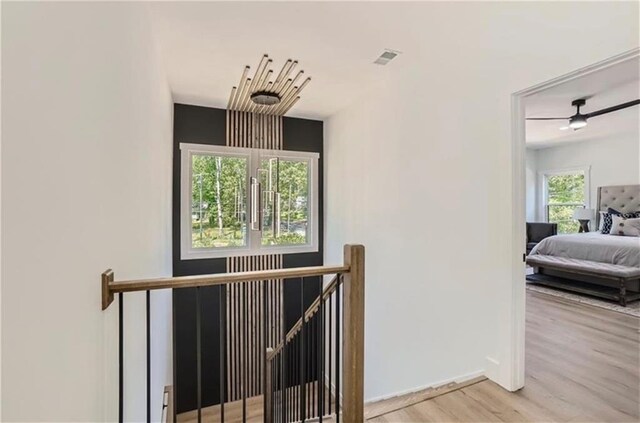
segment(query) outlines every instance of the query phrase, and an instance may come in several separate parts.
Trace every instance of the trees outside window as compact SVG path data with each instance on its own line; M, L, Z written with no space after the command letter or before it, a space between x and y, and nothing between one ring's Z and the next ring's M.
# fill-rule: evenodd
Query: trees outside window
M246 177L248 165L246 158L216 156L212 155L192 155L192 186L191 190L192 202L191 222L192 226L192 246L196 248L229 247L246 246Z
M182 164L181 187L181 255L183 259L221 257L241 255L306 252L317 251L317 208L318 194L317 165L319 154L313 153L254 149L190 144L181 144Z
M547 221L553 223L558 223L558 233L577 233L579 229L579 223L573 219L573 213L576 207L585 207L586 201L585 171L576 171L556 174L548 174L545 176L546 210Z

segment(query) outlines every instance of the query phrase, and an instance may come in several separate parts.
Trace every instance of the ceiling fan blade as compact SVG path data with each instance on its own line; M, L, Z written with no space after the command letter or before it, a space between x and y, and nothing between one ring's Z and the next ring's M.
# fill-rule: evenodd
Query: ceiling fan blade
M550 117L546 118L526 118L526 120L567 120L570 118L566 117Z
M588 113L584 115L587 119L597 116L609 113L620 110L640 104L640 98L639 100L635 100L624 103L614 106L596 111L594 112Z

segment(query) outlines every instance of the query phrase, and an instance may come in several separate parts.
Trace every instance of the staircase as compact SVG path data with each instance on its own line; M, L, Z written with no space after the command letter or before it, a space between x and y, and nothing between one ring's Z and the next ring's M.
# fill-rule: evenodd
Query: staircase
M150 372L150 291L161 289L196 289L197 348L197 368L202 369L201 337L202 311L200 304L200 287L219 286L221 303L219 316L220 334L218 401L213 405L203 406L201 373L198 369L196 409L178 414L174 411L167 421L178 422L278 422L331 421L360 422L364 421L363 404L364 353L364 247L360 245L344 245L344 265L271 270L115 282L113 272L108 270L102 274L102 306L104 311L118 295L119 311L119 422L127 421L124 411L125 398L123 383L124 356L123 341L124 324L122 314L125 293L145 291L147 298L147 371ZM282 281L285 285L295 280L300 282L301 290L300 305L304 304L305 278L330 278L316 298L304 311L288 331L280 330L278 337L268 336L270 327L282 325L282 321L273 322L264 310L268 310L268 297L259 293L268 292L267 281ZM244 293L237 300L245 305L235 308L234 321L244 322L232 337L226 330L229 316L222 302L226 292ZM151 392L150 380L147 376L147 403ZM264 290L256 289L255 281L261 281ZM235 355L226 354L234 347ZM149 407L146 421L150 421ZM232 338L234 345L228 345ZM235 375L230 381L229 374Z

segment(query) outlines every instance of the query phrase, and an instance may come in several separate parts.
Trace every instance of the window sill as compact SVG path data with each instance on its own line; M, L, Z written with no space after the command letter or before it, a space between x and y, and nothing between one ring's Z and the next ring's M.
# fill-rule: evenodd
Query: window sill
M201 250L193 250L186 252L181 252L180 260L192 260L211 259L246 256L261 256L277 254L297 254L318 252L319 250L318 245L307 245L303 246L279 246L267 247L257 250L252 250L247 248L227 249L223 251Z

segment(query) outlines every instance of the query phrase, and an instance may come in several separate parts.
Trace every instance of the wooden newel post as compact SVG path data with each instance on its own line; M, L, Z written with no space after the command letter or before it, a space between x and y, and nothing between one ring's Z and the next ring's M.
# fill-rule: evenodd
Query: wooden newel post
M273 348L267 348L267 356L265 366L265 390L264 394L265 408L264 406L265 414L265 423L273 423L273 410L272 408L273 404L272 397L273 393L272 388L272 361L270 356L273 351Z
M344 274L343 285L344 298L343 347L343 418L346 423L357 423L364 422L364 298L365 289L364 284L364 269L365 265L364 246L360 245L344 245L344 264L350 266L350 272Z

